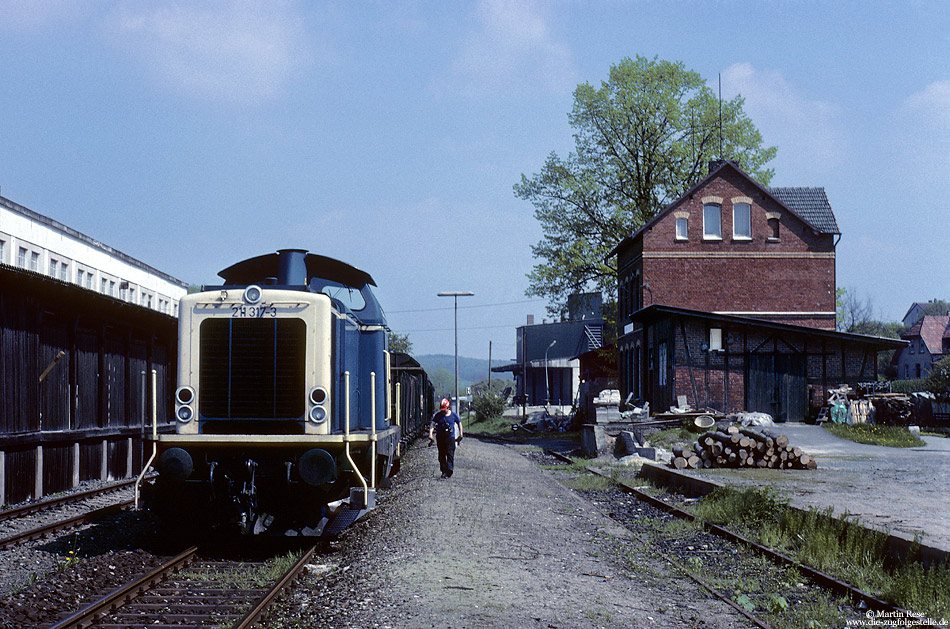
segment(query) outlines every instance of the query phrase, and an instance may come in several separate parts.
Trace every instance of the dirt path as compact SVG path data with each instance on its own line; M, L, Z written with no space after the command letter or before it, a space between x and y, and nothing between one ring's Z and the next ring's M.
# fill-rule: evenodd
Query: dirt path
M458 449L455 475L449 480L440 480L435 448L415 447L405 458L394 488L384 494L377 512L353 530L340 562L351 567L326 579L305 583L298 594L295 611L315 626L354 627L744 627L746 620L686 578L668 574L668 565L630 541L626 532L511 447L467 438ZM397 537L396 529L410 529L411 536Z

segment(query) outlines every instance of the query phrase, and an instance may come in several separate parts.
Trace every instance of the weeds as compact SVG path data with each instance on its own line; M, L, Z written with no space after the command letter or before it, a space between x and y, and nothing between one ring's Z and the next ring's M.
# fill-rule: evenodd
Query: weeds
M823 428L835 436L859 443L891 447L920 447L927 444L914 435L905 427L874 424L840 424L826 423Z
M789 554L801 562L901 606L938 619L950 616L950 566L926 568L912 560L892 569L887 559L887 533L867 528L849 519L848 515L833 517L833 508L800 510L789 508L786 501L778 497L773 490L719 488L692 507L695 514L710 522L727 523L740 529L756 541Z

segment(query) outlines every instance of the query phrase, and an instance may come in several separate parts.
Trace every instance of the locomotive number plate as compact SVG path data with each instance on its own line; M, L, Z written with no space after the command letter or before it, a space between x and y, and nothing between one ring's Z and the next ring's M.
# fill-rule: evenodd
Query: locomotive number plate
M232 318L266 318L264 317L276 318L277 314L277 308L273 305L261 304L252 306L235 304L231 306L232 312Z

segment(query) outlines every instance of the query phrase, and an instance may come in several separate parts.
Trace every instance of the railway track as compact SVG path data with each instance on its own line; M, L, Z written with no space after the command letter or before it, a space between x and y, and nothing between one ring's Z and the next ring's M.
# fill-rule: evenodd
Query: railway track
M123 490L129 490L135 479L110 485L54 498L9 509L0 512L0 550L4 549L29 541L42 538L59 531L90 523L128 508L135 502L131 499L116 500L112 495Z
M136 483L134 478L87 490L30 503L16 507L0 510L0 522L23 517L62 506L101 496L132 487Z
M151 626L172 627L209 627L230 626L236 629L250 627L259 622L267 609L290 585L301 572L317 548L310 548L287 570L269 585L248 575L264 566L262 562L245 562L202 560L197 557L198 548L192 547L142 576L106 594L93 603L52 625L52 629L95 627L110 629Z
M779 566L794 569L817 586L848 598L859 608L878 610L895 613L905 618L913 617L912 612L799 562L784 554L750 540L722 526L700 520L703 529L709 533L736 545L749 549ZM586 466L586 472L608 479L621 491L652 507L681 520L693 522L699 519L694 515L676 506L654 497L627 483L614 478L591 466ZM744 615L757 627L766 628L770 626L733 600L727 595L703 580L684 562L671 554L660 551L663 558L715 596L719 598ZM544 450L547 454L565 463L574 463L571 457L552 450ZM648 544L635 530L621 521L623 525L643 543Z

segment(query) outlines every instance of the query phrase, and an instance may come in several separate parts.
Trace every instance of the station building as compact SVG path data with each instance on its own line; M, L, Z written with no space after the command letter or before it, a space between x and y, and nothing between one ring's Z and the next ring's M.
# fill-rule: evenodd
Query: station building
M145 307L177 318L179 298L187 293L187 284L180 280L57 221L0 196L0 263L37 273L130 303Z
M708 175L632 234L623 239L612 252L618 263L618 368L622 397L662 412L683 398L692 408L711 408L725 412L745 410L767 412L780 421L800 421L823 403L830 388L878 380L876 352L903 347L908 342L835 332L835 247L841 235L824 188L766 188L729 160L712 162Z

